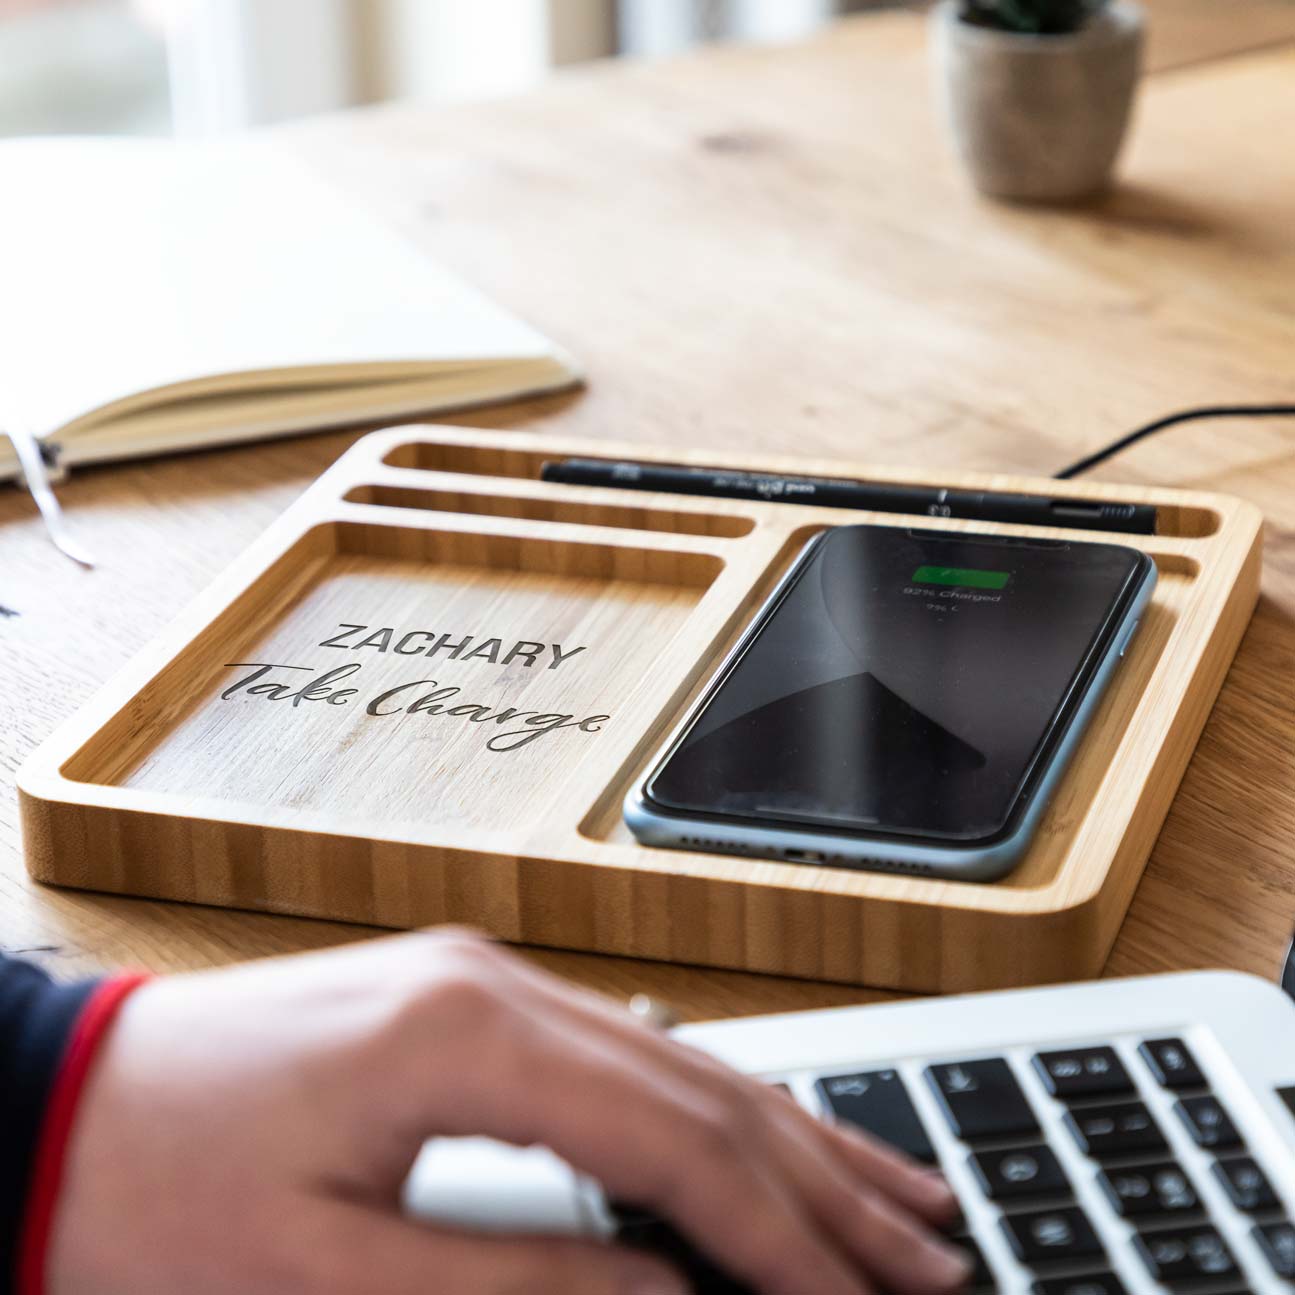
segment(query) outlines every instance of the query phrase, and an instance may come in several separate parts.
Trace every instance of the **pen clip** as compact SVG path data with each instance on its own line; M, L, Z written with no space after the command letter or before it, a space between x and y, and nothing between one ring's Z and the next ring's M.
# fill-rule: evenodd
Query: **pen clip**
M93 557L72 539L53 489L40 442L25 425L8 420L0 429L13 445L19 462L22 478L42 516L50 539L63 554L84 567L93 568L95 564Z

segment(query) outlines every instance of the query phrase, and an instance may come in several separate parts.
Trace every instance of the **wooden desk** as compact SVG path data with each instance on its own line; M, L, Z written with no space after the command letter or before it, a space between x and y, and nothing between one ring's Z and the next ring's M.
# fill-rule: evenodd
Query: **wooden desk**
M330 174L354 184L429 249L570 346L594 375L587 395L463 417L462 421L678 444L839 453L879 461L1049 472L1125 428L1191 403L1294 398L1295 50L1265 52L1174 72L1148 84L1122 188L1097 207L1066 213L991 207L972 196L948 156L929 99L922 30L911 15L859 19L796 51L716 50L672 64L587 70L523 101L445 111L379 108L294 130L296 144ZM0 760L7 774L0 806L0 942L68 974L129 962L169 970L345 941L366 933L329 924L38 890L21 867L11 775L25 754L235 555L353 439L330 435L153 464L81 472L61 492L78 533L106 563L86 574L53 553L25 496L0 492L0 602L20 614L0 620ZM1244 422L1181 429L1109 466L1108 476L1233 491L1261 504L1270 520L1263 600L1161 838L1109 968L1112 974L1217 965L1273 974L1295 910L1295 426ZM541 951L540 962L618 994L644 988L676 1000L692 1015L718 1015L860 1001L857 990Z
M1140 0L1150 19L1148 63L1153 72L1162 72L1195 65L1225 57L1285 44L1295 40L1295 3L1289 0L1233 0L1223 4L1216 0Z

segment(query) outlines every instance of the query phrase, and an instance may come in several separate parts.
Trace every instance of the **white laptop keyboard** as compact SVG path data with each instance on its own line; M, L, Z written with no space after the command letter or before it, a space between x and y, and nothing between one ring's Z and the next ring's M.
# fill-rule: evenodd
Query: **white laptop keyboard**
M1295 1006L1276 987L1245 976L1202 973L760 1018L685 1027L679 1037L789 1092L820 1117L851 1122L943 1169L964 1207L958 1237L977 1261L973 1289L1039 1295L1101 1295L1161 1291L1208 1295L1295 1291ZM658 1221L622 1217L619 1239L669 1255L689 1272L700 1295L741 1292ZM432 1143L411 1179L407 1201L417 1215L447 1217L438 1202L454 1194L462 1210L463 1167L439 1154ZM478 1198L500 1216L480 1220L485 1227L525 1224L508 1203L507 1158L494 1169L496 1187ZM567 1193L583 1194L587 1208L569 1212L588 1221L590 1186L553 1160L552 1193L565 1173ZM606 1233L609 1222L583 1228Z

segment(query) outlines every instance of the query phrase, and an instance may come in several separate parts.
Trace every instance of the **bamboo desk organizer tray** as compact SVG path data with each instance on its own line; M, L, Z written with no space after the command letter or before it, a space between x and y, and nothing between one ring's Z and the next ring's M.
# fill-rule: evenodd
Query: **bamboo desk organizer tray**
M568 455L715 464L724 458L474 429L407 426L363 438L150 647L32 757L19 776L27 865L39 881L104 891L399 927L445 922L473 923L506 940L912 990L974 990L1091 976L1100 971L1257 597L1262 535L1258 510L1230 497L1066 482L1066 495L1156 503L1163 534L1141 537L554 485L538 480L543 461ZM1021 867L1004 881L987 885L640 847L621 822L621 798L807 539L823 527L864 522L1126 542L1152 554L1161 576L1152 606ZM741 462L751 469L1053 494L1057 483L1002 477L873 471L863 465L782 459ZM409 708L438 689L437 708Z

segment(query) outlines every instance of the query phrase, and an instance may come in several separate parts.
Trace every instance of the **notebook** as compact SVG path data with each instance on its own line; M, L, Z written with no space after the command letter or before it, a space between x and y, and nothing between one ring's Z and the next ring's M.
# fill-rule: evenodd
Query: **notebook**
M558 347L448 272L346 194L317 177L276 143L257 140L194 142L62 138L0 141L0 285L0 431L17 424L39 438L46 463L58 468L399 418L559 391L579 383L577 366ZM19 475L17 454L0 435L0 480Z

